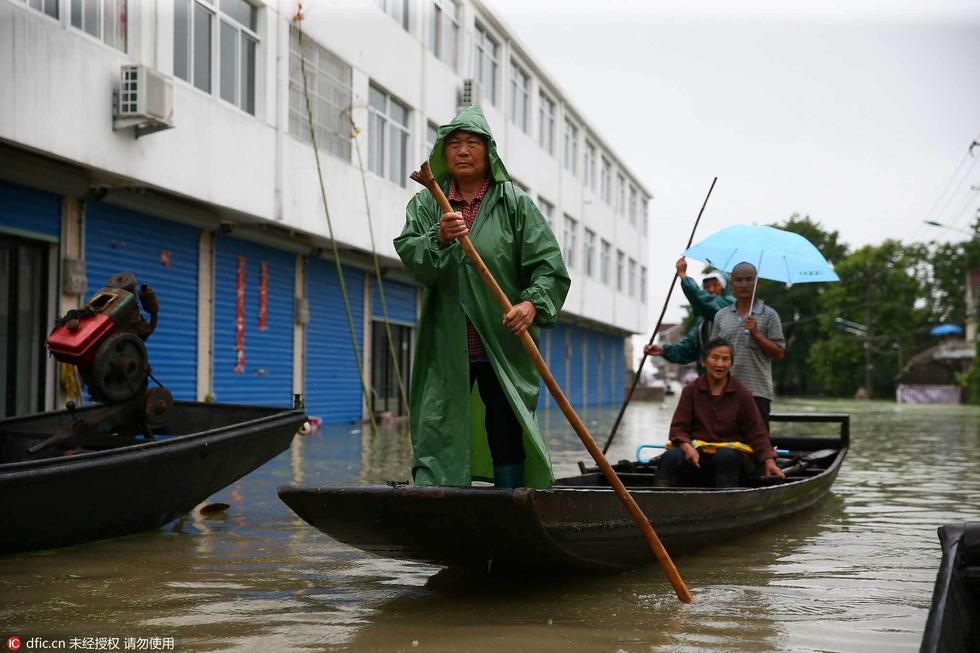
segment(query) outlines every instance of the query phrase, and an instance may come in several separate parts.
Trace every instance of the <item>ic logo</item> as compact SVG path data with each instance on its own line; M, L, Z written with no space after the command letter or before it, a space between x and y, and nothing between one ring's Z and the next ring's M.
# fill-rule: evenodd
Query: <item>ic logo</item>
M13 651L17 651L21 646L21 641L19 637L15 636L12 636L7 639L7 646L9 650Z

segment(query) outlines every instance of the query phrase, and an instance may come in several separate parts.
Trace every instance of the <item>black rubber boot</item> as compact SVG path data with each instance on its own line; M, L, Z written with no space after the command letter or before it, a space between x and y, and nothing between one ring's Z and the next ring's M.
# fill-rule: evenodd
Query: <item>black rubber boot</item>
M506 488L510 489L523 486L523 463L516 463L510 464L494 465L494 485L498 488Z

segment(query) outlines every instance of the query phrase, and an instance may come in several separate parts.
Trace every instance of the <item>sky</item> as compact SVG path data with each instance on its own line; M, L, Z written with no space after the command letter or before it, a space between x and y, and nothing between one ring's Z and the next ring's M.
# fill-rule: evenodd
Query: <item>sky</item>
M673 263L685 247L699 209L714 175L719 178L695 237L696 241L729 224L767 224L786 220L793 214L808 215L855 247L897 237L905 242L962 239L980 208L980 146L968 155L970 143L980 138L980 2L973 0L764 1L710 0L696 3L664 0L588 2L577 0L485 0L557 83L567 98L654 195L649 208L651 238L649 299L651 331L674 273ZM676 289L666 321L681 319L683 295ZM944 229L923 224L926 217L948 225Z

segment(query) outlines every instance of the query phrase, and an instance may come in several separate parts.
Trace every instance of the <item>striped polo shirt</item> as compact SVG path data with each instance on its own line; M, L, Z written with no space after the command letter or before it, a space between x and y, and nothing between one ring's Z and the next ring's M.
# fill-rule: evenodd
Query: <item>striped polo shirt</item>
M774 396L771 359L766 355L744 327L742 317L737 313L736 303L716 311L711 336L724 338L733 344L734 358L731 374L750 390L754 396L772 400ZM752 316L756 319L760 333L768 339L781 346L786 347L781 321L776 311L765 305L760 299L756 299L752 309Z

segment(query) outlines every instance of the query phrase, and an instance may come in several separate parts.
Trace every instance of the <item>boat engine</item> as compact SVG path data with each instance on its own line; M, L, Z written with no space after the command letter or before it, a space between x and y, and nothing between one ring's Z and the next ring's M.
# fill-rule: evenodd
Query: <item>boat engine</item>
M69 427L31 448L32 452L54 445L88 446L113 445L105 440L132 439L138 435L152 436L153 429L164 426L173 409L172 393L162 387L147 388L152 372L145 343L157 326L159 304L153 289L144 283L136 291L137 281L133 273L125 272L109 278L105 287L96 293L79 309L73 309L58 320L47 340L48 350L59 362L75 365L92 399L105 405L81 418L75 418ZM68 410L74 416L74 403L68 402ZM149 321L144 317L143 310L149 315Z

